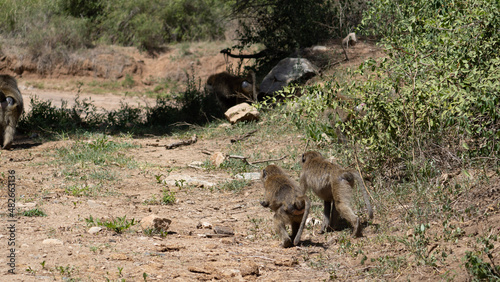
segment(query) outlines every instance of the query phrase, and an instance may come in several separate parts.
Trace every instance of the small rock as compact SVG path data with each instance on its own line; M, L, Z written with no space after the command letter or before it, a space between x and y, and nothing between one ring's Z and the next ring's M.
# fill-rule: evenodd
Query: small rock
M223 226L216 226L214 227L214 231L216 234L233 235L234 235L234 231L229 227Z
M241 103L228 109L225 113L226 118L228 119L231 124L234 124L238 122L259 120L260 116L260 115L256 108L255 108L251 106L247 103Z
M45 239L42 243L42 244L51 245L63 245L63 242L61 240L57 239Z
M211 274L211 271L208 270L200 267L193 266L189 266L188 269L190 272L199 273L207 274Z
M298 260L296 258L292 257L293 258L287 258L275 261L275 265L280 266L292 266L298 264Z
M31 208L36 206L36 203L29 203L21 204L23 203L20 203L16 204L16 207L21 208L28 207L26 208Z
M252 180L259 180L260 178L260 173L258 172L253 172L249 173L243 173L235 175L235 177L239 179Z
M216 167L220 167L220 166L226 159L227 158L226 155L221 152L215 152L215 153L211 155L210 160L213 166L214 165Z
M144 229L149 229L151 228L160 231L164 231L165 233L168 229L170 224L171 224L171 220L166 218L162 218L156 215L153 214L148 216L141 219L141 228Z
M240 272L243 277L250 275L253 275L258 276L259 274L259 269L258 265L253 262L250 262L245 264L240 268Z
M197 224L197 228L200 229L212 229L212 224L208 222L201 222Z
M224 244L229 245L233 244L234 240L233 242L233 239L225 238L223 238L219 241Z
M88 200L88 202L87 202L90 208L94 208L101 207L101 205L97 203L98 202L92 200Z
M87 232L90 234L95 234L101 231L103 229L100 227L91 227Z
M129 260L128 256L122 253L114 253L110 255L110 259L115 260Z

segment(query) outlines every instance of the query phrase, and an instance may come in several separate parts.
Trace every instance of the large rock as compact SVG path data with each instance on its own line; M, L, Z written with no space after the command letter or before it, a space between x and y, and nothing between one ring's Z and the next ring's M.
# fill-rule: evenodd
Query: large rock
M260 115L256 108L255 108L251 106L247 103L241 103L228 109L225 113L226 118L228 119L231 124L233 124L237 122L248 121L258 120L260 117Z
M318 74L317 67L312 64L311 62L306 59L302 58L285 58L278 63L266 76L263 80L260 86L260 92L270 95L277 91L281 90L291 82L299 80L306 80L311 78Z

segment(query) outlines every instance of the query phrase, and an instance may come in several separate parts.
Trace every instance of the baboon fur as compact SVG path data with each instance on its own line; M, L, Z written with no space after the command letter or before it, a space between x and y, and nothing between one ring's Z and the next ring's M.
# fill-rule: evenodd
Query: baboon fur
M16 80L11 75L0 75L0 139L0 143L3 149L10 149L13 142L17 124L20 117L23 112L23 98L18 88Z
M373 212L366 189L360 176L356 171L344 169L337 164L327 161L319 152L309 151L302 155L302 169L300 179L300 184L305 194L310 188L318 197L324 201L324 217L321 230L321 233L325 232L328 228L335 229L339 223L340 217L348 221L353 227L352 237L358 237L362 236L362 228L358 216L353 212L352 208L354 181L357 181L363 195L370 219L373 219Z
M283 247L290 247L299 243L310 208L310 202L306 195L301 190L297 182L293 180L279 167L275 165L269 165L262 171L261 178L265 190L264 195L264 200L260 202L263 207L268 207L275 212L274 217L274 227L282 242ZM292 233L290 237L286 229L286 224L291 224Z
M243 78L241 77L235 76L227 72L223 72L216 74L210 75L206 84L206 89L211 92L215 93L217 99L223 108L226 109L243 102L253 102L257 100L257 91L255 83L255 72L250 71L247 76Z

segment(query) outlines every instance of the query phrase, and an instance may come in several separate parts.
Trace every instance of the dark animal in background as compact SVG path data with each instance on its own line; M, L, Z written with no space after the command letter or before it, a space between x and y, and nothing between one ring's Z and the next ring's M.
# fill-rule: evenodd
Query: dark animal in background
M241 77L235 76L227 72L223 72L209 76L207 80L206 87L207 90L215 93L217 99L223 108L227 109L240 103L247 102L252 102L257 100L257 89L255 83L255 72L250 71L247 76L243 78Z

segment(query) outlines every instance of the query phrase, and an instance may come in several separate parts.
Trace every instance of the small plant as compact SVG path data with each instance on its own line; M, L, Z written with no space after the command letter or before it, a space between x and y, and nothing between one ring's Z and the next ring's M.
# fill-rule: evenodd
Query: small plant
M30 274L31 274L35 276L36 275L36 271L31 268L31 266L27 266L29 267L25 270Z
M56 266L55 269L59 271L59 273L63 276L71 276L75 269L75 268L68 265L68 266L65 267L61 266Z
M158 236L162 237L162 238L167 236L168 232L164 230L161 229L159 230L155 228L146 228L148 229L144 229L143 232L146 236Z
M228 191L239 192L250 183L248 180L242 179L237 179L239 180L234 180L226 182L221 185L220 190Z
M160 184L162 183L162 179L161 181L162 176L165 176L162 174L158 174L160 175L155 175L156 182Z
M125 230L136 224L135 219L130 220L126 220L126 216L120 217L114 217L108 220L104 220L94 219L90 214L89 218L86 218L85 221L86 221L88 226L92 226L94 225L106 227L108 229L116 232L117 233L121 233Z
M118 269L118 273L119 277L120 277L124 276L122 275L123 267L117 267Z
M29 210L23 212L22 214L23 216L32 217L38 216L43 217L47 216L45 212L44 211L37 208Z
M186 183L186 180L182 179L178 180L175 180L175 186L179 188L180 189L184 188L184 184Z
M165 205L167 205L175 203L176 200L175 193L174 191L169 191L165 189L164 191L163 189L161 203Z
M489 240L497 241L498 238L497 235L490 235L492 236L478 238L476 241L482 245L481 249L473 252L469 251L466 252L465 261L465 267L469 273L473 281L500 281L500 266L495 264L493 260L493 254L494 244ZM490 263L484 261L480 258L484 255L486 255L490 261Z

